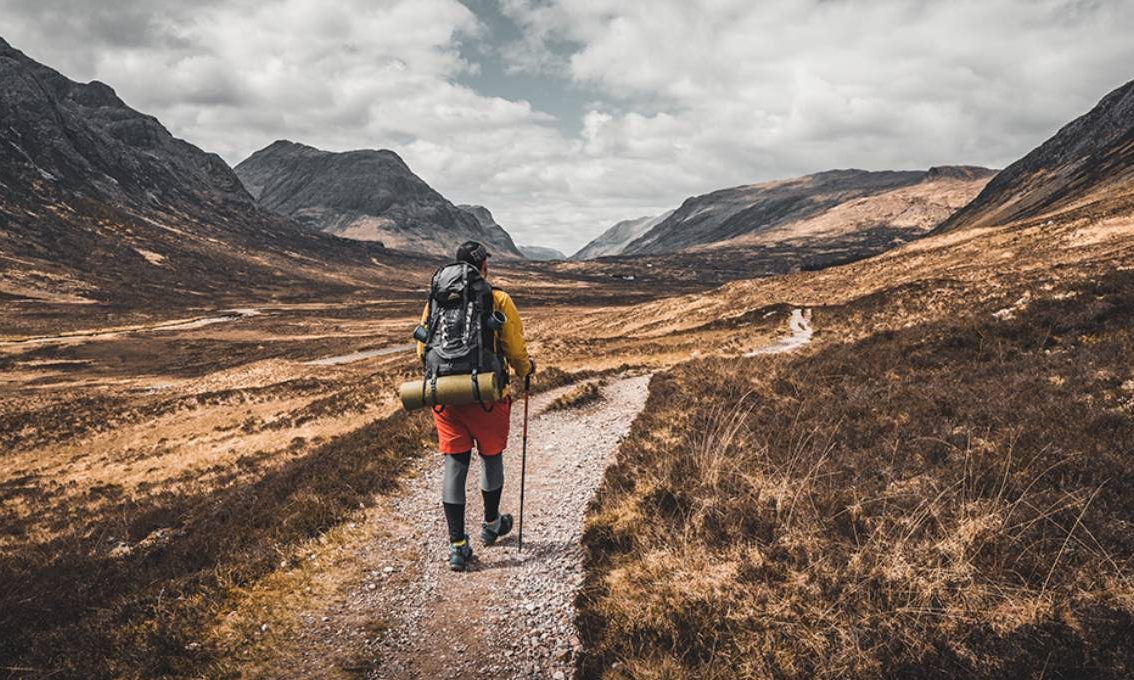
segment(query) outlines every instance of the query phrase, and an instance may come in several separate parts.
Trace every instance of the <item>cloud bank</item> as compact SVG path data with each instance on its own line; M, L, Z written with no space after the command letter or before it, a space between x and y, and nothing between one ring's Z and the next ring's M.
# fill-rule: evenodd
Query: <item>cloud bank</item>
M1003 166L1027 151L1134 75L1134 4L1120 0L999 0L940 2L897 0L701 0L612 1L452 0L243 1L0 0L1 33L13 46L79 80L99 79L113 86L130 105L159 117L174 133L235 163L275 139L287 138L334 150L383 147L396 150L419 175L455 202L484 203L521 243L553 246L571 252L617 220L665 211L696 192L834 168L907 169L954 162ZM534 88L566 88L587 100L582 107L538 110L524 96L493 97L463 82L490 66L503 77L522 77Z

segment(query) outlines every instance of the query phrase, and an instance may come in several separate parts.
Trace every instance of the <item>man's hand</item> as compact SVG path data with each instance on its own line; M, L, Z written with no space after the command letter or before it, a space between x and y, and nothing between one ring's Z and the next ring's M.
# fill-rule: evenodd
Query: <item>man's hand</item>
M532 376L533 376L536 370L536 364L535 360L529 357L529 370L527 374L524 378L524 386L525 392L529 392L530 390Z

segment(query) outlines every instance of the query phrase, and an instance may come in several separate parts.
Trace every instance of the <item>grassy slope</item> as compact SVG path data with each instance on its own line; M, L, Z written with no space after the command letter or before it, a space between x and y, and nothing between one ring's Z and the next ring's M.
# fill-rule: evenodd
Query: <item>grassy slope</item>
M587 577L578 615L586 649L580 668L584 677L1021 677L1128 677L1134 670L1134 586L1131 562L1134 557L1134 378L1129 357L1134 356L1134 271L1120 271L1047 294L1004 322L991 317L1000 306L985 302L954 317L819 348L800 356L696 360L655 378L646 412L635 424L591 511L586 535ZM853 305L816 314L818 326L863 315ZM857 303L872 308L887 301L875 297Z
M302 454L253 482L203 490L198 495L163 493L139 500L117 488L92 489L91 494L106 493L105 506L96 517L80 516L67 519L72 528L50 542L19 553L0 553L0 657L1 665L48 669L57 677L150 677L197 674L213 662L208 649L193 645L223 605L226 592L264 576L301 541L322 534L378 492L392 489L408 464L430 444L432 423L425 415L398 412ZM144 537L163 527L175 527L173 535L159 539L157 544L121 558L100 549L107 536ZM22 489L15 483L0 486L0 501Z

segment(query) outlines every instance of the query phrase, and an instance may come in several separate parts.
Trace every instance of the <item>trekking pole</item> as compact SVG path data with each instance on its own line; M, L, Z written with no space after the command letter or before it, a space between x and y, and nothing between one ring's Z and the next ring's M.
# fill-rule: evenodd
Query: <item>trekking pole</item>
M526 455L528 436L528 411L531 376L531 372L525 377L524 386L524 414L522 448L521 478L519 518L518 543L518 552L522 552L523 544L523 526L524 493L526 469Z

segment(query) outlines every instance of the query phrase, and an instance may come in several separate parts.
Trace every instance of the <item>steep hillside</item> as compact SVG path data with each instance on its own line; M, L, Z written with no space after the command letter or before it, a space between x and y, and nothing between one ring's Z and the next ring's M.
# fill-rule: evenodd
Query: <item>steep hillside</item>
M993 171L971 168L943 167L923 173L899 173L922 178L917 182L863 196L856 192L808 192L802 188L793 189L760 185L729 190L687 200L684 206L633 245L666 231L675 238L682 238L681 225L689 223L693 232L702 227L701 218L718 225L750 219L767 220L733 238L688 246L672 252L611 256L600 259L556 264L557 271L634 280L672 288L674 280L707 284L817 270L873 257L922 236L974 197ZM808 184L811 178L774 183L775 185ZM751 210L742 209L747 201L755 201ZM746 190L752 195L741 201Z
M0 39L0 228L0 299L108 303L130 306L195 300L201 295L224 297L257 289L269 294L304 295L328 286L338 291L366 285L355 276L364 276L382 250L308 232L293 223L258 209L231 169L218 157L172 136L157 119L129 108L108 85L98 82L80 84L32 60ZM323 268L333 262L334 272Z
M855 219L851 224L832 219L831 228L823 229L828 235L845 234L856 229L929 230L975 194L994 173L989 169L968 167L946 167L920 171L890 171L834 170L796 178L731 188L687 199L674 213L625 247L623 254L634 255L670 253L739 239L754 242L777 230L777 240L792 237L794 225L805 225L836 209L857 206ZM892 201L894 191L907 190L906 200ZM875 213L869 199L886 198ZM949 193L949 198L938 198L940 190ZM955 194L959 187L961 201Z
M397 154L388 150L361 150L338 153L326 151L282 139L262 149L237 165L236 173L260 206L292 218L309 227L348 238L381 242L388 247L406 251L451 256L459 244L470 239L483 242L498 255L520 257L520 253L503 230L484 228L477 218L454 205L412 172Z
M648 232L675 212L671 211L659 215L642 217L634 219L620 221L605 231L571 256L571 260L587 260L605 256L621 255L628 245Z
M999 173L972 202L939 227L942 232L969 227L984 227L1075 210L1092 213L1097 218L1115 212L1128 212L1134 201L1134 80L1105 96L1094 109L1063 127L1056 135L1028 154Z

